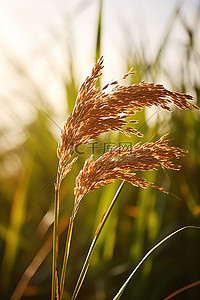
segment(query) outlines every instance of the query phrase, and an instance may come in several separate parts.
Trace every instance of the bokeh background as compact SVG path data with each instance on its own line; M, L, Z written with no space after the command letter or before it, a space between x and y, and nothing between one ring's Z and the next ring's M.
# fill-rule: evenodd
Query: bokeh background
M57 165L56 149L60 131L67 116L71 112L80 84L90 72L93 64L100 55L104 56L104 73L99 84L103 85L112 80L117 80L132 67L137 72L128 83L139 82L143 80L164 84L170 90L190 93L194 98L194 103L200 105L200 0L173 1L141 0L89 0L59 1L1 0L0 15L0 183L0 298L14 300L20 299L21 290L25 290L21 299L49 299L51 287L51 248L53 213L54 185ZM126 183L107 223L94 253L91 265L78 299L112 299L124 281L146 252L166 235L183 226L200 224L200 113L194 110L183 112L173 108L173 113L163 113L161 109L153 108L143 111L134 117L139 120L138 127L144 135L143 142L155 139L167 132L173 140L171 144L186 148L189 152L180 162L183 168L178 172L173 172L160 170L155 173L145 173L145 177L168 190L170 194L166 195L151 188L141 190ZM133 278L121 299L139 299L160 300L182 287L200 279L200 233L196 230L188 230L181 233L160 247L140 268ZM85 257L98 223L103 213L110 202L120 182L116 182L91 193L85 197L76 218L66 284L65 298L68 299L72 292ZM60 224L60 255L59 266L61 266L67 224L73 204L73 188L75 179L86 158L91 155L93 145L81 147L82 154L63 183L61 191ZM140 139L133 136L131 140L118 133L110 133L100 137L95 141L99 148L94 150L95 158L102 154L105 143L137 143ZM200 285L197 286L175 297L175 299L199 299Z

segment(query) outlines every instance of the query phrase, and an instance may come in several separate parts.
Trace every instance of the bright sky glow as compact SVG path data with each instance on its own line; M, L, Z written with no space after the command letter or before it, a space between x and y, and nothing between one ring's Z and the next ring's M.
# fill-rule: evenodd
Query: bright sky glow
M51 104L59 116L66 117L65 94L63 87L63 77L69 77L70 52L73 60L76 77L78 85L88 75L95 60L95 50L99 0L75 0L71 1L61 0L50 0L46 1L36 0L1 0L0 21L0 65L0 93L1 97L0 126L9 127L13 121L13 117L22 118L26 122L31 122L35 114L29 105L34 99L34 94L39 90L42 97L46 99L46 105ZM200 50L200 23L195 23L200 10L200 0L193 0L177 1L171 0L165 1L151 0L103 0L102 47L101 51L105 61L103 84L111 80L120 78L126 71L124 61L144 44L147 58L155 57L156 53L166 31L176 5L183 2L182 15L188 25L197 29L195 39L199 44ZM173 32L170 38L170 43L165 61L167 68L174 68L175 72L181 62L182 44L188 42L182 25L179 21L174 24ZM26 79L18 75L23 73L25 69ZM29 86L27 75L34 85ZM16 119L15 131L19 123Z

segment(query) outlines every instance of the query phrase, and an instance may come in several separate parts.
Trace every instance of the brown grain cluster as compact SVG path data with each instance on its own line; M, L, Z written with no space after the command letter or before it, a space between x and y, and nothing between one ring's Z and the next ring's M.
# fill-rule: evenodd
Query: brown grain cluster
M75 197L74 208L74 217L84 196L89 192L101 186L111 183L116 179L119 179L127 181L133 184L134 186L144 188L151 186L165 192L162 188L155 185L147 180L137 176L135 172L140 171L150 171L154 170L158 167L175 170L179 170L181 167L170 160L174 158L179 159L186 151L176 147L172 147L168 145L170 139L165 139L167 135L165 135L155 142L148 142L141 145L140 143L136 144L133 148L125 149L122 147L113 147L107 152L96 160L94 161L90 158L86 160L82 170L81 170L76 179L76 184L74 190Z
M192 100L192 96L169 91L159 84L148 83L143 81L138 84L126 85L120 85L118 81L112 82L101 89L95 87L96 82L101 73L103 66L103 58L101 57L94 66L90 75L86 79L80 87L74 108L70 115L68 117L61 132L61 137L58 146L57 153L59 160L59 166L58 170L61 180L71 168L73 161L69 167L68 163L72 153L78 146L88 143L91 139L95 139L102 133L108 132L110 130L122 132L127 135L134 134L141 136L141 133L131 126L127 126L129 122L125 119L146 107L150 107L153 105L164 109L170 111L170 104L174 104L181 109L190 109L193 105L188 100ZM113 86L112 90L108 93L107 88L109 85ZM133 74L133 72L129 72L122 78L126 78L129 74ZM137 121L130 121L133 123Z

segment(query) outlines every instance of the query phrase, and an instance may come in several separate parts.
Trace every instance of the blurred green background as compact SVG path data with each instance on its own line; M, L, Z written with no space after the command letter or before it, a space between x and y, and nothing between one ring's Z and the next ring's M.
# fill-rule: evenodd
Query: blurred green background
M133 66L136 73L129 83L145 80L164 84L168 89L193 94L195 104L200 105L200 1L142 1L86 0L69 2L52 0L45 3L39 1L2 1L0 38L1 46L0 54L1 70L0 101L1 105L0 120L0 299L10 299L19 283L18 289L11 300L20 299L21 290L25 290L22 299L49 299L51 287L51 248L53 213L54 184L57 168L56 150L60 131L67 116L73 108L79 85L90 72L93 64L100 55L104 55L105 61L104 75L98 84L102 85L114 79L118 79ZM140 121L137 126L144 135L142 142L156 139L167 131L174 140L170 143L186 149L190 152L179 161L183 168L178 172L158 170L158 172L141 175L168 190L171 194L167 195L151 188L144 190L136 188L126 183L107 223L94 253L91 265L78 299L112 299L131 271L149 249L169 233L183 226L200 224L200 113L194 110L186 112L173 108L173 113L163 113L161 109L151 109L143 111L134 117ZM136 273L121 299L163 299L176 290L200 279L200 232L193 230L186 230L167 242L154 253ZM98 223L121 182L117 182L92 192L86 196L81 206L76 219L66 280L65 298L68 299L72 292L85 257ZM85 155L80 155L70 174L64 180L61 190L60 225L60 251L59 266L61 266L67 224L73 204L73 191L74 181L86 158L92 154L92 143L79 148ZM102 154L105 143L137 143L139 139L133 136L131 140L118 133L110 133L99 137L96 144L99 148L94 151L95 158ZM175 297L175 299L199 299L200 289L199 285Z

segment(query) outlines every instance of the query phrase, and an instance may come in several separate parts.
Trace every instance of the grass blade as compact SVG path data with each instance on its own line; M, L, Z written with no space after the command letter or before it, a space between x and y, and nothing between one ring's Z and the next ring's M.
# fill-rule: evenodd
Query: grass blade
M101 54L101 39L102 33L101 35L102 29L102 14L103 0L99 0L99 8L98 23L96 37L96 42L95 57L95 61L96 61L100 58ZM96 86L100 87L101 85L101 78L99 77L97 82L96 85Z
M103 0L100 0L99 3L99 10L98 25L97 31L96 44L96 54L95 61L97 61L101 55L101 36L102 20L102 12Z
M10 284L12 276L12 272L19 252L21 237L23 240L23 234L22 236L21 231L25 222L26 208L28 195L28 191L30 182L30 178L32 173L35 151L34 149L31 156L26 157L24 164L24 170L25 170L19 178L15 193L12 202L9 224L6 231L5 242L5 248L4 255L2 261L2 268L4 276L2 276L2 285L4 286L5 290L9 289Z
M200 227L194 226L186 226L177 230L170 234L166 237L163 239L147 252L146 254L138 264L129 276L118 292L113 299L113 300L117 300L120 299L120 298L123 293L129 282L132 278L133 276L142 264L153 251L155 250L162 244L170 238L174 236L176 234L186 229L200 229Z
M103 251L103 258L107 260L111 259L113 251L113 249L115 245L115 240L116 234L115 227L112 222L116 223L115 219L118 214L118 212L116 208L115 210L112 214L112 218L108 218L106 225L109 229L109 231L105 230L106 231L101 233L101 238L96 246L95 251L93 254L93 262L94 260L96 266L100 263L102 251ZM105 187L102 192L98 202L98 206L97 206L95 219L94 221L93 232L96 232L96 228L98 228L99 221L102 217L105 211L105 207L109 207L110 201L115 193L118 187L118 183L114 182L113 184L109 186L105 186ZM110 254L106 253L108 240L109 240L109 248ZM112 240L114 242L111 242L111 238Z
M101 220L98 226L92 242L89 249L87 256L85 260L81 271L76 285L72 296L71 300L75 300L81 287L87 272L95 247L97 241L99 236L108 217L116 201L125 182L124 180L119 187L109 207L104 215L103 215Z
M44 261L47 256L52 249L52 233L44 243L29 265L26 269L16 287L10 299L11 300L20 300L22 297L31 279L37 271L38 269ZM58 230L59 237L66 228L66 220L64 217L60 219Z
M170 19L167 24L167 28L163 38L162 41L162 42L159 48L156 56L155 63L157 65L159 65L161 58L161 56L164 51L170 36L174 28L174 25L176 21L179 16L180 12L184 2L184 0L178 0L176 5L175 10L172 15Z
M168 300L181 293L189 289L198 285L200 285L200 280L199 280L195 282L194 282L183 287L174 292L165 298L164 299L164 300Z
M59 209L59 186L60 188L59 180L59 176L57 179L57 182L55 186L55 191L54 210L54 218L53 237L53 249L52 268L52 289L51 300L53 300L55 299L56 291L56 285L57 287L56 281L57 275L56 277L57 271L57 267L58 249L58 227Z
M66 242L64 256L62 267L61 279L60 288L60 300L62 299L63 293L64 291L65 277L67 265L69 254L71 242L72 233L74 221L75 220L71 217L69 222L68 229L67 237Z

